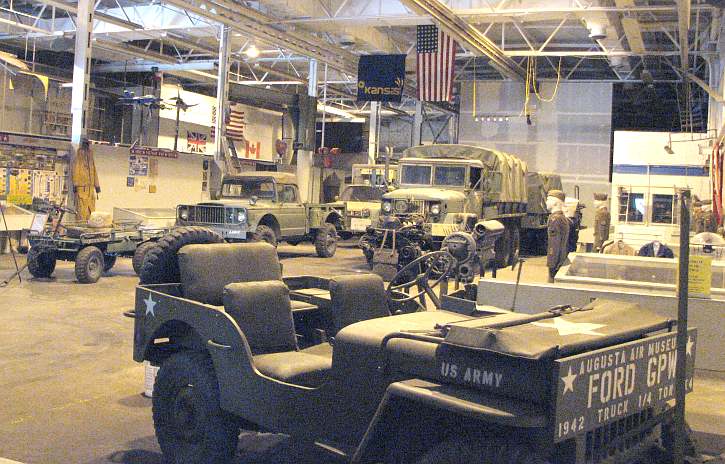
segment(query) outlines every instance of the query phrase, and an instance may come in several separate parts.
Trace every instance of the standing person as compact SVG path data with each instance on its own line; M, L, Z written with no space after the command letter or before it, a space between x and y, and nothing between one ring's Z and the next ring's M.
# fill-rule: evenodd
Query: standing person
M568 255L568 240L570 228L570 221L563 213L565 197L564 191L556 190L552 190L548 192L546 203L547 208L550 213L547 228L548 243L547 254L547 266L549 270L549 282L553 283L555 275L566 260Z
M595 193L594 196L595 218L594 229L594 252L601 252L602 244L609 239L611 217L608 204L608 195L605 193Z
M87 221L91 214L95 209L95 203L96 197L101 191L93 156L88 138L83 137L73 163L71 175L72 175L73 190L77 215L78 220Z

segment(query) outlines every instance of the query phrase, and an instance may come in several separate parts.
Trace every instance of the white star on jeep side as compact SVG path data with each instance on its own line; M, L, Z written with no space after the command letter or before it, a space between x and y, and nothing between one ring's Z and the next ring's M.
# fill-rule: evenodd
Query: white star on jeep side
M155 317L154 308L156 306L157 302L152 299L151 294L149 294L147 299L143 300L146 305L146 309L145 314L147 317L149 314L153 317Z
M607 326L602 324L582 323L569 322L561 317L554 317L552 323L539 322L535 322L532 324L539 327L556 329L561 336L573 335L578 334L603 336L604 334L596 331L596 330Z
M694 342L691 337L688 337L688 340L686 344L686 354L689 356L693 355L692 354L692 350L694 343Z
M578 375L573 373L570 365L568 369L568 374L560 378L564 383L564 387L563 391L562 396L566 394L569 391L574 392L574 382Z

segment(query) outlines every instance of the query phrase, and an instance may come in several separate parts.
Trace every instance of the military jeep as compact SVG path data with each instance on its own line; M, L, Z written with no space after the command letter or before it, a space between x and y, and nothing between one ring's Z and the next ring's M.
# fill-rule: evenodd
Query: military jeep
M280 432L316 445L352 463L461 463L513 464L630 462L658 441L670 447L671 398L675 387L674 322L633 304L600 300L581 308L558 307L529 316L475 304L475 286L441 296L439 310L390 315L390 302L420 296L395 293L407 284L385 284L375 275L342 276L328 280L311 277L282 279L274 247L262 243L187 245L178 252L179 281L136 287L133 359L161 366L153 390L153 417L157 439L169 463L227 463L236 451L240 429ZM430 296L440 277L433 282L430 267L412 281ZM689 332L687 389L692 389L696 332Z
M263 241L276 246L281 240L296 245L306 240L314 243L317 255L321 257L331 257L335 254L338 236L337 231L344 227L345 215L344 205L318 204L303 203L300 198L296 178L293 174L272 172L249 172L240 174L224 176L219 197L212 201L191 205L178 205L176 226L202 226L217 232L228 242L251 241Z

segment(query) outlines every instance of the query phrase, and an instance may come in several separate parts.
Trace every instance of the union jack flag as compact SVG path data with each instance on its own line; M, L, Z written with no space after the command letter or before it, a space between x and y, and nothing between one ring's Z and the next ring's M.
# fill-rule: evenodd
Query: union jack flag
M418 25L417 30L417 75L418 97L420 101L448 102L452 101L452 93L453 75L457 43L453 38L434 25Z
M207 135L202 133L198 132L187 131L187 151L191 153L206 153Z

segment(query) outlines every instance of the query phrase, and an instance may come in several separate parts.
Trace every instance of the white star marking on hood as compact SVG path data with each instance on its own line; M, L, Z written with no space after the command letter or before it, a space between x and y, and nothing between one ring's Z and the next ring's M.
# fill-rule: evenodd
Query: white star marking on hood
M568 369L568 374L560 378L564 383L564 387L563 391L562 396L566 394L569 391L574 392L574 382L578 375L573 373L570 365Z
M545 328L556 329L560 336L577 335L575 334L589 335L604 336L605 334L596 331L596 330L607 326L602 324L582 323L569 322L561 317L554 317L551 323L545 322L534 322L533 325Z
M146 305L146 309L145 314L147 317L149 314L153 317L155 317L154 308L158 302L154 301L151 296L151 294L149 294L147 299L143 300Z

